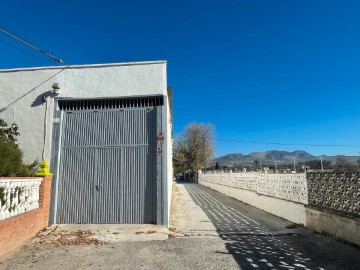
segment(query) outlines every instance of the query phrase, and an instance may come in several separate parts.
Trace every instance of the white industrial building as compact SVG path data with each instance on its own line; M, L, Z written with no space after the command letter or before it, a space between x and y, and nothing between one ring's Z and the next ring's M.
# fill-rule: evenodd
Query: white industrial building
M20 133L19 144L24 153L25 162L31 162L36 159L50 162L50 171L54 174L52 188L51 216L48 223L147 223L168 225L170 208L172 172L172 129L171 96L168 92L166 66L166 61L144 62L31 68L0 70L0 117L10 124L14 122L18 124Z

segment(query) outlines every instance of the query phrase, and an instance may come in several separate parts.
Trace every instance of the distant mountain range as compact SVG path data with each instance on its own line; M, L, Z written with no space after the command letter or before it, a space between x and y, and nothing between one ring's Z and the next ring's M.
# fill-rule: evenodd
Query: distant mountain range
M286 164L293 163L295 157L296 162L305 162L309 160L320 159L320 156L314 156L302 150L299 150L291 152L284 151L272 150L273 151L257 152L253 152L247 155L239 153L230 154L216 158L209 162L209 165L214 165L217 161L222 166L227 165L225 166L243 165L250 164L257 159L260 163L264 164L274 164L274 160L279 164ZM336 161L336 156L330 156L322 155L323 160L328 160L335 164ZM352 163L357 161L359 158L359 156L346 156L347 160Z

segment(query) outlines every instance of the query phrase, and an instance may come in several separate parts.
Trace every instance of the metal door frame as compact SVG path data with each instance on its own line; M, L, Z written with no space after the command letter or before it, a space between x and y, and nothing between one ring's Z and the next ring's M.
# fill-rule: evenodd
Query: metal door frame
M169 202L168 199L167 163L168 155L168 144L166 139L169 135L167 131L167 121L168 123L167 109L168 103L167 96L163 96L164 100L164 104L160 106L155 106L157 117L156 116L157 128L157 132L161 133L165 136L165 140L161 145L163 156L157 156L157 203L157 220L156 224L168 226L168 221L169 219L167 210ZM53 174L51 198L50 207L49 224L56 224L58 217L57 211L59 195L59 171L61 156L61 136L63 127L64 111L60 110L59 101L74 100L91 100L95 98L63 98L59 99L54 99L53 128L52 133L50 169ZM150 97L152 96L144 96L143 98ZM105 100L110 98L101 98Z

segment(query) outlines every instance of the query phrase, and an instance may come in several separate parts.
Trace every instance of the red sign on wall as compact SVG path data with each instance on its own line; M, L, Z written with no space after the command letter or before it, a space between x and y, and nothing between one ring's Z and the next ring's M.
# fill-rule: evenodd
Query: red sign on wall
M157 141L158 143L162 143L164 140L164 135L161 133L160 132L157 136Z

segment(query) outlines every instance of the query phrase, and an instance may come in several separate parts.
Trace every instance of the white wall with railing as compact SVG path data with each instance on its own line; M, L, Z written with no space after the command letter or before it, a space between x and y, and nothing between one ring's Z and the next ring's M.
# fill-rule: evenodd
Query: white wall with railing
M304 204L308 204L308 197L306 177L306 173L292 174L277 174L255 173L226 173L219 172L215 173L211 173L199 174L199 182L205 182L236 188L253 191L259 194L294 202Z
M42 178L0 178L0 220L2 220L24 213L34 209L39 208L39 192Z
M337 238L343 239L360 246L360 236L359 232L360 224L360 171L337 171L335 172L312 172L296 174L268 174L255 172L245 173L241 173L207 172L203 174L199 172L198 179L198 183L236 199L275 215L296 223L302 224L311 229L320 232L325 232Z

